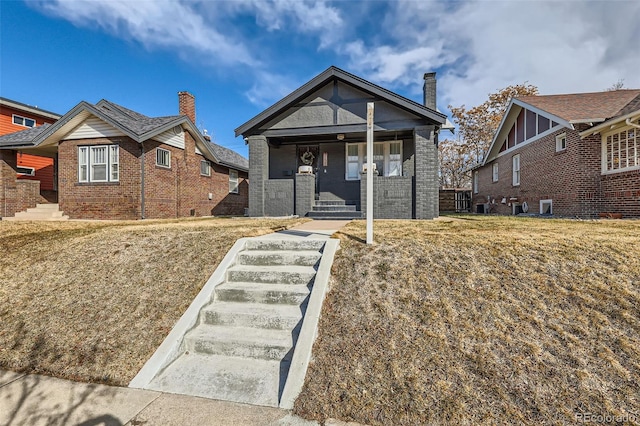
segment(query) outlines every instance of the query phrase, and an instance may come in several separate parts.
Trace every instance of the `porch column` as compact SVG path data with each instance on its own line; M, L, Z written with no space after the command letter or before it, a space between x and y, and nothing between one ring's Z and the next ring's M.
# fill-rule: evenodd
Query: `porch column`
M301 217L305 216L312 210L315 198L315 175L313 174L297 173L295 179L295 214Z
M17 155L16 151L6 150L0 150L0 217L11 217L16 213L17 203L17 187L16 183L17 179L16 171L17 163Z
M262 135L248 136L249 152L249 216L254 217L261 217L265 216L265 183L269 177L269 149L266 137Z
M438 189L439 191L438 174L438 166L439 168L437 141L437 136L435 132L435 126L422 126L414 128L415 155L415 191L416 219L432 219L438 217L439 208Z

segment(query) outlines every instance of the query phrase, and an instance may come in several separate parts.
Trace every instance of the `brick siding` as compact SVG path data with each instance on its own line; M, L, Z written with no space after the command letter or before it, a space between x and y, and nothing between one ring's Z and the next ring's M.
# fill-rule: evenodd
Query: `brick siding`
M539 213L540 200L552 199L554 216L589 218L597 217L599 212L621 212L627 217L640 217L640 176L637 171L610 175L601 175L601 136L597 134L580 139L579 132L586 129L587 125L578 125L575 130L565 129L557 131L502 155L478 170L478 193L473 194L473 212L478 204L491 202L492 213L505 214L512 214L512 208L509 203L521 204L526 201L529 206L529 213ZM512 157L520 153L520 186L512 186ZM567 149L556 153L556 136L566 132ZM499 177L497 182L492 181L493 163L498 163ZM504 197L507 203L500 203Z

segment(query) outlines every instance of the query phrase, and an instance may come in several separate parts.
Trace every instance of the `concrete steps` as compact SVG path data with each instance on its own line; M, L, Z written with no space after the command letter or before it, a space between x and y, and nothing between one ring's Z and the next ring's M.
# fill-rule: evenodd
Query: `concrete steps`
M9 217L3 218L3 220L16 221L28 220L31 221L56 221L67 220L70 218L59 210L59 205L51 203L52 204L37 204L35 208L29 208L25 211L16 213L14 217Z
M307 216L316 220L349 220L362 218L362 213L356 210L356 206L351 204L347 205L345 201L341 200L316 200L314 206L312 206L312 210L307 214Z
M315 278L325 241L296 239L249 239L224 273L225 280L214 288L212 298L200 308L196 325L184 335L179 356L151 380L148 389L207 397L259 405L278 406L288 374L294 350L307 308L307 303Z

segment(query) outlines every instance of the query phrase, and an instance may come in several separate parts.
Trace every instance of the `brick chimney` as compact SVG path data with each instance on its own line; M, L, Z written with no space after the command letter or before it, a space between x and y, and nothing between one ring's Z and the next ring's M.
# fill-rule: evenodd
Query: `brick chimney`
M424 96L423 105L433 110L436 110L436 72L424 73L424 83L423 90Z
M178 92L179 102L179 114L186 115L195 125L196 123L195 97L191 93L184 91Z

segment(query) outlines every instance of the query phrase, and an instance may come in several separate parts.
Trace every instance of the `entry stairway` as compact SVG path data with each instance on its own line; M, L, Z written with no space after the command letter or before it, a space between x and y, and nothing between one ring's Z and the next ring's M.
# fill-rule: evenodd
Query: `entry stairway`
M356 205L349 205L343 200L316 200L314 206L312 206L312 210L307 214L307 216L316 220L343 220L362 219L362 212L356 210Z
M224 282L216 286L210 299L200 309L196 325L184 335L177 358L151 380L145 388L155 390L267 406L278 406L288 374L297 341L326 240L302 239L257 239L247 239L243 250L238 252L234 260L226 270Z
M35 208L29 208L25 211L16 213L14 217L5 217L1 220L18 221L56 221L67 220L70 218L59 210L59 204L49 203L42 204L37 204Z

